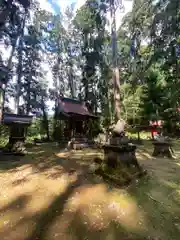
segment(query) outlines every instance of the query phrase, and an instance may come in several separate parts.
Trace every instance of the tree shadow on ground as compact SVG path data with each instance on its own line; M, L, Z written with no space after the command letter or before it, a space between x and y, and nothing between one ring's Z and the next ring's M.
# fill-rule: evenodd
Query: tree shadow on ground
M176 194L180 170L178 165L174 166L174 173L169 173L172 168L172 163L176 163L177 160L162 160L152 161L153 169L157 166L163 165L164 169L156 171L155 175L150 175L139 180L124 190L139 208L138 210L143 212L147 221L147 230L143 231L139 229L135 230L128 229L119 221L114 220L113 216L108 215L107 224L102 226L100 221L96 218L93 222L89 220L90 216L84 216L84 210L88 203L86 197L81 203L78 208L71 212L67 212L67 203L80 191L79 188L87 190L91 186L95 188L98 182L93 175L89 176L86 171L88 166L88 161L82 166L83 159L77 158L69 159L66 157L57 157L59 149L55 147L44 145L44 148L40 147L37 151L41 151L38 157L25 158L14 169L14 165L6 172L15 173L26 171L31 167L31 171L24 178L32 177L42 175L52 180L51 185L47 185L45 190L49 191L48 187L53 188L53 184L58 184L60 178L64 173L68 177L76 175L75 181L70 182L64 190L55 194L45 207L34 212L25 211L23 219L17 220L13 228L8 228L2 231L0 235L0 239L16 240L14 239L23 240L49 240L53 239L78 240L85 239L94 240L98 239L113 240L133 240L150 239L177 240L180 232L177 226L179 219L175 217L180 215L179 211L180 207ZM20 209L29 208L28 204L29 196L23 195L6 205L1 210L3 214L9 211L13 211L20 201ZM24 228L24 223L30 228L29 232L22 231L22 235L16 235L20 228ZM97 189L93 194L99 198L100 202L104 200ZM114 187L111 194L106 189L108 201L116 190ZM45 156L42 150L48 151ZM101 182L103 186L109 187L103 182ZM91 197L91 192L85 194ZM103 220L107 216L103 214ZM91 215L93 211L92 209L89 214ZM119 193L117 189L117 197ZM137 221L134 217L133 221ZM87 183L91 184L88 187ZM47 197L44 194L44 199ZM38 154L34 154L36 157ZM95 225L92 225L94 221ZM122 204L120 207L123 208Z
M32 240L36 239L41 240L45 239L49 228L54 221L55 221L58 216L62 215L66 202L72 193L74 189L80 185L81 183L81 177L79 177L75 182L73 185L69 185L65 192L54 199L48 207L48 208L39 214L39 217L37 217L37 222L36 226L31 235L26 238L26 240Z
M11 191L18 191L18 190L22 191L22 183L26 183L36 176L40 174L44 176L45 178L55 180L62 177L63 173L69 176L74 174L77 170L82 168L75 160L70 164L66 158L60 158L55 155L59 153L59 149L53 146L48 149L45 145L46 151L46 155L44 154L42 146L37 148L30 150L36 154L29 155L21 159L19 162L15 163L11 161L12 156L9 156L8 162L1 162L0 167L0 178L3 177L6 184L9 189L11 186ZM26 222L30 222L31 221L35 222L35 228L32 233L27 239L44 239L46 234L46 230L56 218L56 217L61 215L64 208L64 205L68 199L74 189L81 184L81 175L77 174L78 177L76 181L68 186L64 193L58 194L51 201L48 206L36 213L28 214L24 213L23 219L16 222L16 228L18 228ZM28 208L27 202L25 201L28 197L24 195L19 197L6 205L2 201L3 205L1 210L2 214L6 215L7 211L11 211L13 216L16 207L20 205L19 209L23 204ZM10 231L5 229L5 231L2 235L1 239L7 235L7 237ZM20 236L12 238L12 234L9 239L20 239ZM76 171L72 171L72 167L74 167ZM23 236L22 239L26 239Z
M178 192L180 189L178 186L177 182L179 182L178 177L172 178L164 177L159 175L159 177L154 174L150 175L134 183L128 187L128 192L136 201L138 205L144 212L146 216L148 228L157 238L158 239L166 239L177 240L180 233L180 197L178 197ZM180 172L178 169L177 173L179 176Z
M0 209L0 214L10 210L10 211L17 210L19 211L25 207L29 200L29 196L25 195L20 195L19 197L13 200L9 203L3 207L1 208Z
M41 164L39 167L39 163L46 162L46 160L53 155L55 156L54 154L60 150L56 147L55 148L55 144L44 144L40 146L34 146L34 148L30 149L30 150L27 155L23 156L6 155L1 153L0 158L0 171L4 171L11 170L9 171L14 172L18 171L18 167L22 167L21 166L30 164L34 166L36 168L41 170ZM50 164L50 161L48 161L48 164ZM51 165L48 166L51 167Z

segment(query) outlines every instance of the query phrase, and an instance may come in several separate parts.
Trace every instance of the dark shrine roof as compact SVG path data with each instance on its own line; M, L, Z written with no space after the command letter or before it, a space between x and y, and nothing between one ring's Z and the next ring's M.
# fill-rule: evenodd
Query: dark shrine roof
M69 98L61 97L58 102L59 110L62 114L63 113L70 115L77 115L93 117L98 117L89 112L89 111L85 103L78 100Z
M8 113L4 113L3 120L2 118L2 123L4 123L6 125L15 124L19 124L30 125L32 122L32 116L25 115L15 114Z

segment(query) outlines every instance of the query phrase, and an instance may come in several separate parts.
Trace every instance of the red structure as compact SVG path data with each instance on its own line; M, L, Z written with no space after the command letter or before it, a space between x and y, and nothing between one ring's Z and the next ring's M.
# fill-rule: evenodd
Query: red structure
M152 126L151 132L153 139L155 135L159 133L160 133L160 129L162 126L163 122L160 120L156 120L158 121L150 121L150 125Z

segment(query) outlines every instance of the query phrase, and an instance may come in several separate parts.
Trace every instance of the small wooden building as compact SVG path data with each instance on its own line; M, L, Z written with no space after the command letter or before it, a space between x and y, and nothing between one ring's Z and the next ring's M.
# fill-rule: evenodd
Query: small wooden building
M24 155L25 151L25 144L26 134L28 126L30 126L32 122L32 116L22 115L5 113L3 115L2 124L3 124L9 127L9 141L6 147L6 149L8 152L12 152L18 154Z
M70 140L74 137L85 137L90 138L91 136L91 129L89 129L89 122L93 120L97 120L99 118L98 117L90 112L85 102L80 101L76 99L67 98L63 97L60 97L58 101L58 117L59 119L64 121L64 126L63 133L64 137L68 140Z
M4 94L9 72L10 72L6 66L4 66L2 61L0 58L0 123L9 127L9 142L7 146L6 147L9 151L16 152L21 152L22 154L24 147L25 149L24 144L26 134L26 130L29 125L31 125L32 120L32 116L23 115L7 113L4 110Z

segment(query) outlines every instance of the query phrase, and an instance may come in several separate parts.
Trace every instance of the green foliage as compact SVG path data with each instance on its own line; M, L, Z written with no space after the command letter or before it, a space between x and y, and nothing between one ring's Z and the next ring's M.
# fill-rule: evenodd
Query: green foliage
M32 1L24 1L25 5L21 1L9 1L11 9L7 8L6 1L2 1L0 15L4 13L5 17L1 25L2 34L1 38L5 47L11 47L12 50L8 59L2 59L2 64L11 70L7 76L5 90L5 107L9 105L10 96L14 98L19 111L26 113L39 113L41 121L29 131L29 135L33 135L37 132L48 136L61 130L61 125L57 117L56 109L56 103L60 94L74 98L79 98L88 102L90 108L94 113L101 112L100 126L107 128L114 120L114 102L115 86L113 81L111 35L106 29L109 14L114 2L106 1L89 0L75 13L73 6L69 6L64 13L54 15L39 8L39 4L34 0ZM179 22L180 4L179 0L155 1L135 0L131 11L124 16L122 23L117 32L117 62L120 73L120 96L121 116L129 123L134 124L156 118L162 119L172 126L179 121L179 115L176 110L180 105L180 79L179 60L176 55L177 45L180 41L180 33ZM54 116L53 120L49 120L48 113L48 100L54 101ZM130 50L133 36L136 36L136 46L134 60L130 56ZM49 66L50 75L44 68L44 63ZM52 29L47 28L50 22L52 25ZM12 18L11 10L14 10L14 18ZM22 6L15 4L19 2ZM52 76L52 80L48 79Z
M30 137L33 136L34 137L38 137L38 134L39 136L42 132L41 131L41 120L40 119L36 119L28 129L27 135Z
M166 101L165 90L166 92L166 87L165 78L158 68L154 68L149 69L145 77L146 79L146 83L143 87L143 91L141 99L142 103L142 115L147 119L151 120L155 118L156 119L162 118L163 113L166 107L164 103Z
M0 147L4 147L6 144L8 140L8 137L9 131L8 127L4 126L5 125L0 125Z
M89 120L88 123L88 131L91 137L94 138L98 136L98 135L102 130L102 128L101 128L99 119L92 119L94 120Z
M142 85L138 85L135 87L134 88L132 84L125 84L121 85L121 111L123 119L125 119L128 123L129 121L132 122L134 124L140 123L142 117L141 112L141 103L142 99L141 98L143 94L143 87Z
M95 86L99 83L97 67L101 67L101 62L103 59L102 54L102 50L105 39L105 19L103 15L98 1L94 0L88 0L84 6L79 10L76 16L75 22L78 29L82 32L83 36L82 57L84 57L85 64L84 64L82 72L82 85L84 92L83 96L86 101L88 101L91 106L91 109L95 111L97 110L97 94L98 94L95 90ZM99 68L100 72L103 69Z
M48 138L48 135L49 133L49 136L52 136L53 134L53 118L44 119L43 115L41 118L35 118L31 126L29 127L28 128L27 134L28 138L41 138L43 137ZM47 132L47 123L48 125L48 133Z

